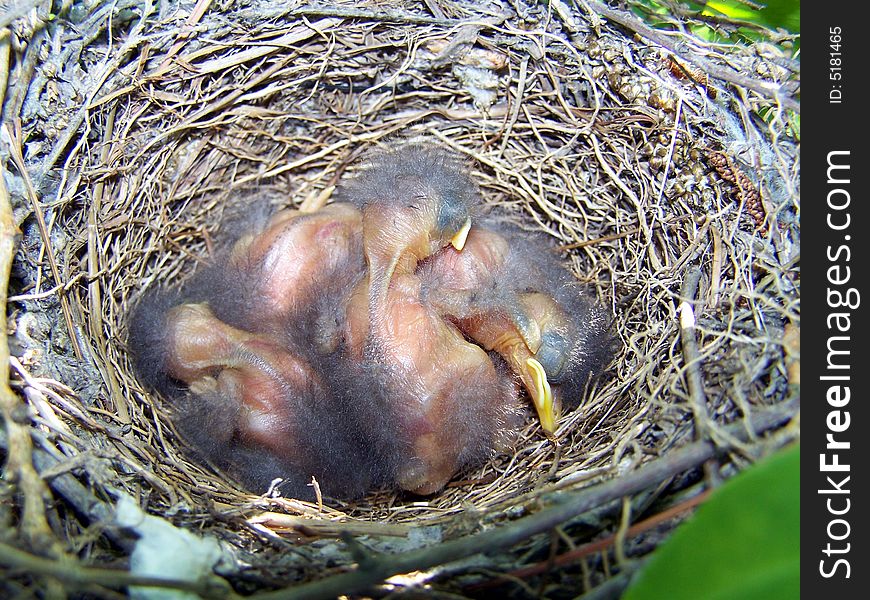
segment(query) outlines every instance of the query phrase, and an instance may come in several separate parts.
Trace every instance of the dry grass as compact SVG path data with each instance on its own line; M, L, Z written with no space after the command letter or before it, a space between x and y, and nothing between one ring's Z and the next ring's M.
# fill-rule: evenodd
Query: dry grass
M77 29L60 21L48 31L34 14L13 22L13 55L5 113L7 146L23 148L23 166L35 181L32 195L10 161L10 195L22 236L10 285L10 327L14 332L12 387L32 410L32 435L58 473L74 474L95 499L108 504L119 489L133 494L153 513L170 515L176 524L212 532L242 549L263 551L258 564L267 564L283 547L244 519L265 509L311 518L411 525L439 523L448 539L534 509L555 489L578 489L629 471L700 434L730 448L738 467L783 440L736 442L721 426L792 396L786 362L800 358L783 333L799 326L799 166L790 113L768 91L795 79L785 59L769 44L740 47L710 44L677 32L657 34L680 50L680 56L580 9L531 5L522 17L495 1L476 9L454 2L407 3L388 16L379 5L293 14L281 4L239 3L184 15L169 3L163 14L124 1L87 11ZM189 462L156 397L147 394L133 376L124 346L127 307L151 284L182 279L210 257L224 210L244 204L254 187L277 190L289 205L321 206L334 185L366 149L420 136L467 156L489 204L558 239L578 278L593 285L615 313L624 348L603 380L560 422L558 450L530 421L513 456L500 457L423 503L383 491L353 505L335 504L322 508L287 500L252 497L207 468ZM89 529L72 512L51 507L47 522L68 549L112 553L95 540L108 522ZM678 320L681 287L691 271L701 269L696 314L698 358L687 367ZM703 80L688 61L695 57L760 85L735 86L713 76ZM60 298L68 304L75 335L64 335ZM41 206L48 222L40 232L28 206ZM701 389L690 390L691 369L701 376ZM308 561L322 560L316 550L303 546ZM302 578L318 572L284 565ZM46 43L63 53L38 53ZM14 478L1 493L12 498ZM19 135L9 123L22 116ZM53 276L49 257L60 266ZM25 521L6 515L19 528Z

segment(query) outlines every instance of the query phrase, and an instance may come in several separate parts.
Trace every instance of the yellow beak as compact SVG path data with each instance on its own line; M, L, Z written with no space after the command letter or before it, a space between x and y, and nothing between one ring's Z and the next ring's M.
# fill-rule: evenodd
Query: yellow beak
M469 217L459 230L453 237L449 243L458 251L463 249L472 225L472 221Z
M544 369L540 362L533 358L527 358L526 364L530 376L534 384L529 390L531 397L536 409L542 427L546 433L551 434L555 432L557 418L553 394Z

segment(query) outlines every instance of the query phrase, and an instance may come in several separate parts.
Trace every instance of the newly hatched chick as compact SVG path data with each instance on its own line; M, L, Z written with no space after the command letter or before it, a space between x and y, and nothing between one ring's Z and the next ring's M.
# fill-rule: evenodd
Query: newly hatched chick
M327 287L338 288L357 281L365 272L362 244L362 219L359 210L347 203L333 203L315 212L308 213L290 209L277 212L261 231L250 232L236 242L227 258L219 262L218 268L209 270L200 286L208 288L207 297L216 315L226 322L250 331L286 333L301 324L329 318L312 311ZM325 332L324 339L316 342L328 345L335 342L333 332Z
M384 414L366 410L356 397L366 397L369 378L361 377L342 360L341 334L349 292L366 272L361 242L361 216L356 207L334 204L315 213L281 210L265 223L260 207L226 227L242 236L216 259L216 266L201 269L183 288L147 294L131 315L129 345L139 378L169 399L176 427L200 456L235 475L242 483L262 492L273 478L285 478L284 488L299 497L313 498L310 477L316 476L325 494L350 499L392 480L394 471L394 442Z
M176 304L166 309L167 301L145 299L149 307L139 306L132 319L130 344L141 379L163 392L171 402L173 419L180 433L202 458L229 473L253 490L264 491L274 478L283 478L282 489L298 498L314 499L310 478L316 477L325 496L353 498L392 480L394 470L390 454L385 457L378 443L381 434L371 436L355 422L348 422L342 404L347 397L335 398L323 373L313 367L288 341L235 328L216 318L205 303Z
M479 197L476 186L455 158L442 150L413 145L375 157L371 165L336 194L360 207L363 215L363 246L368 265L368 276L353 293L349 307L350 347L363 347L362 359L368 371L376 373L384 391L378 400L382 409L394 415L402 454L396 477L399 487L420 494L429 494L441 489L459 469L487 457L496 447L505 448L518 417L516 388L510 375L499 369L483 349L466 341L460 332L420 299L421 280L415 273L418 262L447 245L462 250Z
M179 304L152 312L160 303L148 297L137 309L131 322L130 346L141 378L164 393L172 402L174 420L181 433L203 458L231 472L246 484L265 484L262 468L250 471L237 464L236 455L284 468L272 468L272 476L291 471L294 454L297 404L310 411L311 398L319 391L316 376L306 364L286 351L268 337L234 328L217 319L205 303Z
M371 303L382 303L394 272L414 272L417 262L449 244L461 251L479 202L478 189L471 178L465 173L459 159L440 148L408 143L392 151L375 154L362 172L336 190L335 197L356 206L363 212L364 252L370 278L369 295Z
M238 419L233 432L241 444L259 446L291 461L299 452L294 449L297 414L301 410L309 410L318 395L324 395L316 374L307 363L292 354L268 336L237 329L217 319L206 304L179 304L168 311L165 319L166 371L170 377L186 384L194 395L219 396L238 404ZM217 432L218 436L232 432Z
M472 229L462 253L447 247L421 265L418 273L424 282L423 298L441 314L454 320L466 335L487 349L497 351L518 375L529 392L544 430L548 433L554 433L560 404L577 405L582 388L590 378L599 373L612 356L613 342L608 314L589 297L553 255L551 248L539 238L510 225L490 219Z
M509 447L513 430L518 422L517 389L509 372L497 368L487 353L478 346L467 342L459 331L420 300L420 279L412 274L395 274L385 302L377 308L380 319L373 321L367 359L384 383L385 396L399 426L399 437L410 445L396 475L400 488L420 494L429 494L441 489L458 470L488 457L493 449L504 450Z

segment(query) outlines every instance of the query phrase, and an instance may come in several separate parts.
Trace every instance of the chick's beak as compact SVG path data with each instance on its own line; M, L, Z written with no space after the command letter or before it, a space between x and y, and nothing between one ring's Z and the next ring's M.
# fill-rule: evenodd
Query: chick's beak
M526 366L531 379L534 385L530 387L529 392L536 409L542 427L547 434L554 434L556 427L556 421L557 417L554 399L550 385L545 371L540 362L533 358L526 359Z
M458 251L462 251L467 240L472 224L471 218L468 218L450 241L450 244Z

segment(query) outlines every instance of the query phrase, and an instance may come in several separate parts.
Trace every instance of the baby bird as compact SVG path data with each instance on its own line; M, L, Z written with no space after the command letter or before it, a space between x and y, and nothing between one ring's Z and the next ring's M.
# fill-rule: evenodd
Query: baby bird
M424 283L423 298L442 315L451 318L466 335L487 349L498 352L521 379L535 406L543 429L550 435L554 432L561 403L577 404L580 400L579 393L590 378L600 372L612 355L613 343L606 312L589 298L541 240L505 223L488 220L472 229L462 253L446 248L421 265L418 272Z
M410 145L397 152L379 155L362 174L335 193L360 207L363 217L363 246L369 273L351 296L348 320L350 347L363 347L362 359L368 371L376 373L384 392L379 401L383 409L394 415L403 458L398 463L396 479L401 488L419 494L430 494L442 488L459 469L484 459L495 448L506 448L518 417L517 390L511 377L481 348L466 341L460 331L421 300L421 280L415 273L418 262L447 245L461 251L467 237L478 194L473 181L462 171L457 160L441 150Z
M219 321L205 303L178 304L153 314L150 298L138 307L131 324L131 347L140 376L171 399L174 420L179 431L204 459L222 467L249 485L267 485L271 479L262 477L265 469L241 469L251 460L273 465L270 476L278 476L294 470L307 471L304 465L294 464L298 411L307 410L312 398L322 392L316 375L305 362L294 356L266 336L238 329ZM245 464L239 466L237 457L246 457ZM301 477L294 487L299 488L303 482Z
M293 434L296 417L300 409L307 410L303 403L311 404L314 396L324 394L317 375L310 366L268 337L232 327L217 319L206 304L180 304L167 311L165 326L166 372L171 377L186 384L194 395L219 396L237 405L238 420L234 432L242 444L259 446L291 461L295 453Z
M278 342L273 336L248 332L231 326L216 318L205 303L185 303L156 313L138 308L131 325L131 348L139 349L134 356L141 377L165 393L171 404L173 419L180 433L202 458L229 473L253 490L264 491L275 478L283 478L282 489L298 498L315 499L309 483L315 476L325 496L350 499L393 480L395 470L393 442L386 438L381 416L373 416L361 422L348 417L349 393L361 391L349 385L338 394L333 393L328 371L316 369L285 341ZM374 423L374 430L364 427Z
M478 189L472 179L464 173L457 158L441 149L410 143L393 151L376 154L360 174L336 190L336 197L357 206L363 214L364 251L369 277L369 296L371 303L382 303L394 272L413 272L417 262L450 244L460 251L471 227L473 213L479 202Z
M430 494L442 488L459 469L487 458L492 449L504 450L509 448L511 432L517 423L517 390L509 373L497 367L483 349L466 341L460 332L420 300L420 279L412 274L396 274L393 279L385 303L378 309L380 318L373 322L368 358L383 382L386 395L399 428L399 436L409 444L406 459L401 462L396 477L400 488L420 494Z
M129 347L140 379L168 399L176 428L202 457L228 471L252 489L263 490L273 478L285 478L283 486L299 497L312 497L309 478L316 476L325 494L349 499L393 480L398 456L391 413L372 409L367 397L381 393L374 378L348 359L342 334L352 291L367 272L362 245L361 212L349 204L333 203L314 213L283 209L266 219L263 212L270 197L261 197L248 213L223 222L221 230L228 229L237 239L222 243L214 266L203 268L181 289L146 295L130 319Z
M315 212L307 213L289 209L277 212L261 231L250 232L239 239L217 269L210 269L197 285L206 288L204 295L218 317L226 322L249 331L286 333L298 324L324 319L324 328L330 316L313 314L312 307L317 305L325 287L339 288L360 279L366 267L362 249L362 216L355 207L345 203L333 203ZM317 343L334 344L335 336L329 331Z

